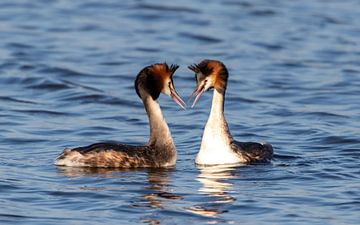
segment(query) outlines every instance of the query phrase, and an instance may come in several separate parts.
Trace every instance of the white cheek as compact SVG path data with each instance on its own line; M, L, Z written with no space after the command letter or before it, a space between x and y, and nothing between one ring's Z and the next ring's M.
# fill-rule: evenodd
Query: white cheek
M171 92L169 86L169 82L170 81L166 80L163 85L163 88L161 92L169 96L171 95Z
M211 83L209 82L207 82L205 86L205 89L206 91L210 89L211 87Z
M165 87L162 91L163 93L170 96L171 94L170 89L167 87Z
M214 87L214 83L215 83L214 79L211 77L209 78L208 78L205 86L205 90L207 90L213 87Z

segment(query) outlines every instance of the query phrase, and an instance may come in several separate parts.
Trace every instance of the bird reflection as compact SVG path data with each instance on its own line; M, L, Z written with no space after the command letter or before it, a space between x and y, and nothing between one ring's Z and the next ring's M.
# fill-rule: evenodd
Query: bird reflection
M65 167L57 167L57 171L59 175L66 176L71 178L80 177L90 177L115 178L122 178L127 177L133 172L147 172L147 182L144 182L144 186L139 191L140 196L132 199L129 207L133 208L148 209L165 209L168 202L174 200L182 199L181 195L176 195L172 190L169 183L171 183L171 176L170 176L174 169L158 168L160 169L137 169L111 168L87 168ZM143 223L154 224L159 224L162 222L154 215L149 215L145 218L141 218ZM105 187L81 187L81 189L91 190L95 190L106 189Z
M144 171L144 169L137 169L117 168L107 168L77 167L56 167L58 175L62 176L71 177L84 177L99 176L108 178L112 178L121 177L121 174L115 172L141 171Z
M144 198L148 203L151 208L157 208L162 209L166 208L162 205L167 201L165 200L173 200L182 199L182 197L173 193L169 187L169 173L171 173L172 172L167 169L150 169L148 173L148 180L149 186L146 188L150 191L148 193L144 194Z
M234 174L236 168L234 166L224 165L218 165L216 166L198 166L200 173L196 179L201 182L202 186L199 190L200 193L205 194L209 197L209 201L203 204L197 205L187 209L189 211L196 214L208 217L217 217L221 214L228 211L223 208L230 203L234 202L236 199L229 194L232 192L232 186L231 179L236 178Z

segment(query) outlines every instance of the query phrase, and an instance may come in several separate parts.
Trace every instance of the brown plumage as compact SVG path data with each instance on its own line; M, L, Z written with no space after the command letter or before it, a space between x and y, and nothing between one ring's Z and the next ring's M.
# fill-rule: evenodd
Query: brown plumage
M79 167L90 167L113 168L119 167L124 168L149 167L155 167L153 168L163 167L164 162L169 162L176 156L176 152L154 146L147 145L145 146L134 146L123 144L101 143L97 143L88 146L71 149L66 149L62 155L58 157L58 161L66 159L77 163Z
M272 159L273 149L270 144L262 144L254 142L239 142L234 140L230 132L224 116L224 107L225 95L228 77L228 71L222 62L215 60L203 60L201 63L189 66L189 69L195 72L195 78L197 85L197 87L190 98L195 97L192 107L196 104L202 94L211 88L215 88L213 96L212 105L208 121L204 129L200 150L196 158L196 164L220 164L243 163L266 162Z
M223 63L219 61L213 60L204 60L198 64L194 64L189 66L188 68L197 74L199 74L194 76L199 76L199 78L202 78L198 75L201 73L204 77L207 77L213 79L213 87L220 92L225 92L228 78L228 73L227 69ZM199 82L198 81L197 77L195 77L197 82Z
M174 166L176 161L176 149L169 129L165 120L162 115L160 107L156 101L161 92L168 95L178 104L184 109L185 104L175 90L172 77L178 66L174 65L169 66L165 63L162 64L156 64L146 67L140 71L135 81L135 88L138 95L142 100L148 116L150 125L150 136L148 144L141 146L135 146L123 144L109 143L98 143L87 146L70 149L65 149L63 153L55 160L55 165L62 166L85 167L114 167L121 168L152 167L165 167Z

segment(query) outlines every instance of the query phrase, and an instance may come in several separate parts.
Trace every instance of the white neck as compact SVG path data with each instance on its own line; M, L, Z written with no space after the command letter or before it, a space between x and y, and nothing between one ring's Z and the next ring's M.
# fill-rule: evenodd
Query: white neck
M224 140L225 141L232 141L232 137L229 130L228 125L225 119L224 114L224 102L225 98L224 97L225 93L220 93L215 89L214 88L213 94L211 111L206 125L204 130L213 130L217 131L216 133L221 136Z
M152 98L150 95L148 95L142 99L149 119L150 128L150 132L149 145L158 146L169 146L169 145L175 149L175 148L171 134L168 126L163 115L160 107L158 103L154 100Z
M232 150L230 145L233 140L229 130L228 125L225 119L224 114L224 97L225 93L221 93L214 89L214 94L213 94L211 111L207 122L204 131L202 139L201 146L200 150L196 158L196 164L219 164L234 163L238 162L238 157Z

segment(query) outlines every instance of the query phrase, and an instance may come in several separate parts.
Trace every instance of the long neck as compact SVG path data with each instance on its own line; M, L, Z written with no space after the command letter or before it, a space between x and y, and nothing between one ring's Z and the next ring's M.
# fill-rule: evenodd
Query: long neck
M220 134L225 136L226 137L231 141L232 137L229 130L228 125L225 119L224 115L224 111L225 91L221 92L217 91L219 90L214 89L214 93L213 94L211 111L206 125L206 128L211 129L216 129Z
M144 98L143 101L149 120L150 128L150 134L149 145L154 146L169 146L169 144L172 148L174 146L170 131L168 126L164 118L160 107L158 103L149 95Z

